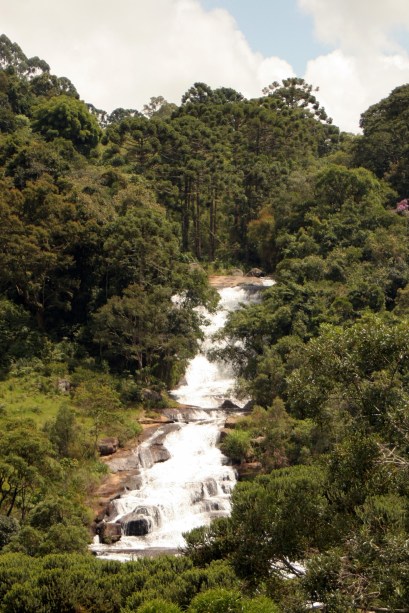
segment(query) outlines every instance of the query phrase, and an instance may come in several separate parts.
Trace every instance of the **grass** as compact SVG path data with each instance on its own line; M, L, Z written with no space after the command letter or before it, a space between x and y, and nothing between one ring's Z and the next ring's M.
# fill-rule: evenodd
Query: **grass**
M10 374L0 382L0 430L5 422L16 419L33 420L38 428L42 428L46 422L54 420L62 404L68 406L74 411L77 420L84 430L90 433L93 424L92 420L83 409L78 406L70 393L59 392L57 385L58 381L61 377L61 373L44 375L33 369L26 369L25 371L14 374ZM113 425L118 417L123 417L136 424L141 416L141 408L128 406L112 414ZM111 435L109 427L101 433L101 437Z
M57 389L52 389L53 384L51 380L44 377L29 375L11 376L0 382L0 425L5 419L30 418L40 427L46 422L54 418L62 404L67 404L73 408L75 408L69 395L58 393Z

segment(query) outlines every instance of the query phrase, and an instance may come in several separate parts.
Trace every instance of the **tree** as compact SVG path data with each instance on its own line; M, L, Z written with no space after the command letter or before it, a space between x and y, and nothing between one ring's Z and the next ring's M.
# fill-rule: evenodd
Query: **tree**
M93 115L91 115L86 105L82 102L66 95L62 95L52 98L38 105L33 114L33 120L32 124L35 131L39 132L49 141L61 137L71 141L79 152L89 154L91 150L95 148L98 143L100 132L97 121Z
M190 309L190 304L172 302L172 292L166 287L158 287L146 289L136 284L132 284L123 291L123 297L115 296L110 298L106 304L97 311L94 317L94 341L99 344L103 358L107 358L114 367L126 368L138 373L141 380L148 381L153 374L169 384L173 379L173 370L180 361L184 364L186 358L194 352L199 334L197 317Z
M79 385L76 391L75 399L78 404L83 410L85 414L91 418L92 422L91 434L94 440L94 447L96 450L98 439L102 432L114 418L115 411L120 408L121 404L119 394L106 384L102 384L96 381L89 381Z
M117 203L122 213L106 228L106 239L104 245L104 262L107 267L106 286L109 295L115 294L119 295L129 284L137 284L141 287L150 288L157 284L161 284L165 286L173 285L171 280L176 276L178 267L178 243L172 225L166 220L163 209L153 202L151 194L145 190L136 188L122 191L117 195Z
M370 107L361 115L360 126L363 131L363 135L357 142L355 150L355 160L357 164L363 165L371 170L379 177L387 178L396 189L402 198L408 196L409 180L407 169L408 158L409 114L408 108L409 90L409 84L396 87L390 95Z
M173 111L177 109L177 105L169 102L162 96L158 96L156 97L151 97L149 103L143 106L143 114L149 118L156 117L162 119L170 118L173 112Z
M353 325L344 328L333 326L326 326L322 328L320 336L310 342L305 351L303 365L292 373L289 379L289 394L290 406L305 415L310 415L317 419L324 419L332 411L347 411L363 429L388 435L389 440L406 445L409 428L405 409L408 398L408 391L406 387L407 365L409 354L409 338L406 323L375 315L368 314Z
M18 532L20 528L19 524L15 518L4 515L0 515L0 549L1 549L10 542L11 538Z
M0 365L8 367L12 361L23 357L27 357L36 355L41 351L42 343L41 337L35 332L32 320L29 313L21 306L4 298L0 300Z
M182 105L188 103L194 104L211 102L213 97L213 92L211 87L201 82L196 82L182 97Z
M51 441L55 447L57 452L60 457L70 457L73 445L76 439L77 431L75 415L72 409L67 404L62 404L58 411L54 421L47 425L48 433Z
M0 68L4 70L9 69L15 70L19 76L26 77L34 75L38 72L49 72L50 68L46 62L37 57L27 58L17 43L12 43L8 37L4 34L0 35Z
M47 309L58 306L67 308L73 286L76 282L69 278L69 271L73 263L73 259L69 251L71 241L66 230L75 231L79 229L75 224L67 224L66 214L72 217L73 210L64 205L57 189L48 175L43 175L41 179L26 186L23 195L7 184L0 185L0 190L4 196L0 208L0 236L1 240L0 253L0 262L1 266L0 281L4 290L8 291L10 295L17 295L23 303L36 317L40 331L45 329L45 314ZM65 270L65 282L61 279Z
M243 483L233 494L233 504L231 520L234 544L231 556L235 568L239 575L248 578L256 583L273 572L281 573L280 568L298 574L289 561L304 559L311 549L326 547L335 538L327 521L328 502L324 494L324 479L325 473L316 467L297 466L290 468L273 471L270 475L256 478L253 482Z
M318 119L322 121L333 122L328 117L323 107L320 107L319 103L312 91L318 92L318 88L313 89L313 86L305 82L304 79L294 77L282 80L282 86L278 82L274 82L267 87L263 89L263 95L269 96L291 108L297 108L304 109Z
M5 514L9 518L15 509L19 509L21 520L24 520L29 509L31 507L38 488L41 484L42 480L38 471L34 466L30 466L24 459L16 455L9 455L5 461L0 462L0 508Z

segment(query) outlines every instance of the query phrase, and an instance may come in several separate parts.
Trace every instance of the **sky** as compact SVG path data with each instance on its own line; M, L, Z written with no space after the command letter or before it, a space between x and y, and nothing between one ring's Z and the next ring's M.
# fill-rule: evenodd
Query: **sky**
M337 125L345 131L358 132L360 113L387 95L395 87L409 81L409 0L252 0L97 0L0 0L0 31L19 44L27 56L38 56L48 62L53 73L70 79L78 90L81 98L109 112L119 107L140 109L154 96L164 96L168 101L179 104L182 96L194 82L204 82L213 87L232 87L248 98L260 96L264 86L287 77L298 76L319 89L317 97Z

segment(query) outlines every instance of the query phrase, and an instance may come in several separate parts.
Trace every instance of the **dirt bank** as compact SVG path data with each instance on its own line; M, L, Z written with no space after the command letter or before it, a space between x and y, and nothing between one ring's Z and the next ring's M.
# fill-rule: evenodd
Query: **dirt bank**
M220 289L228 287L234 287L242 285L252 285L250 286L258 285L262 286L263 284L262 279L257 277L245 276L221 275L210 275L209 278L209 284L216 289Z

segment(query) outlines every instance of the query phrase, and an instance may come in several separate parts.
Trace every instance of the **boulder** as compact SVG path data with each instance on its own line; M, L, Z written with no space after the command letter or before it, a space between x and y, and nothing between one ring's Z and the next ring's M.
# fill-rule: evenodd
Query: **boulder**
M154 406L156 405L160 406L163 400L161 392L152 389L146 388L142 390L142 400L150 406Z
M99 537L101 543L109 545L117 542L121 539L122 531L120 523L113 523L101 522L97 528L97 533Z
M249 400L244 406L242 409L242 412L251 412L255 405L255 401L253 400Z
M121 518L120 522L123 528L123 531L126 536L143 536L147 534L152 530L153 524L152 519L148 516L144 514L138 513L131 513Z
M236 428L237 423L237 419L239 418L232 416L231 416L227 418L224 425L224 429L228 429L227 430Z
M150 446L150 451L152 455L152 457L153 463L157 463L164 462L170 459L171 455L164 445L161 443L155 443Z
M56 386L58 392L66 394L70 392L71 388L71 384L69 380L61 378L62 379L58 379Z
M118 438L114 437L108 437L98 441L98 450L100 455L104 456L111 455L117 451L119 446Z
M138 490L141 488L143 481L141 476L139 475L131 475L124 483L124 488L129 491Z
M265 276L265 272L259 268L255 268L257 267L253 268L245 275L248 277L254 277L258 278L263 277Z
M242 270L237 268L235 269L233 269L230 273L230 275L236 277L240 276L244 276L244 274Z
M219 442L221 442L225 440L229 433L228 430L224 429L223 428L220 432L219 438Z
M236 466L237 471L238 475L238 479L241 480L251 479L258 475L262 473L262 464L256 461L254 462L242 462L240 465Z
M218 492L218 489L216 481L214 478L210 478L205 481L204 481L203 485L206 493L208 497L212 497L217 496Z
M221 405L220 408L222 409L226 409L230 410L234 409L236 410L241 408L229 399L225 399Z

